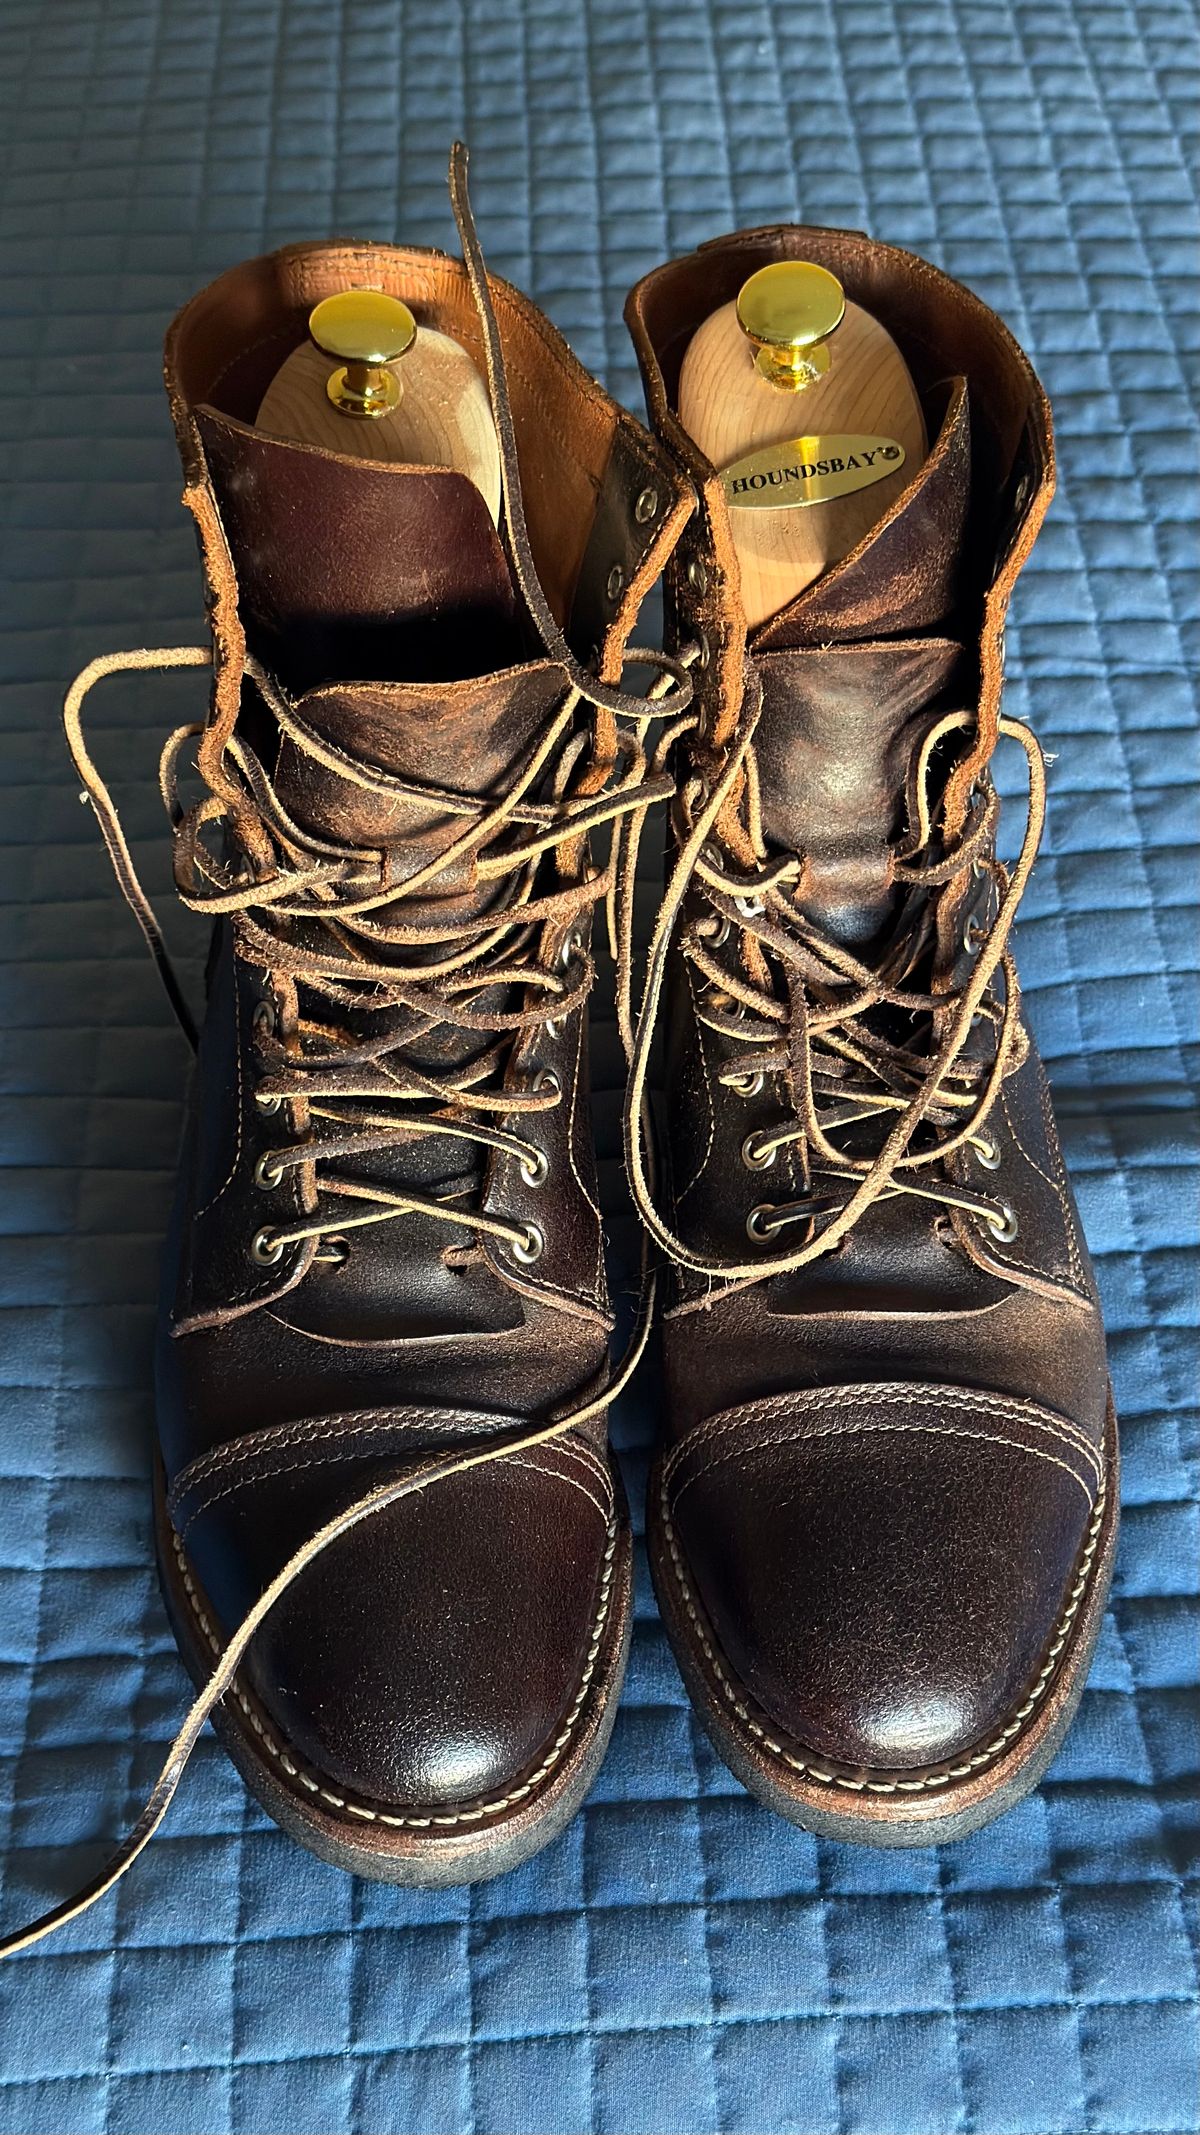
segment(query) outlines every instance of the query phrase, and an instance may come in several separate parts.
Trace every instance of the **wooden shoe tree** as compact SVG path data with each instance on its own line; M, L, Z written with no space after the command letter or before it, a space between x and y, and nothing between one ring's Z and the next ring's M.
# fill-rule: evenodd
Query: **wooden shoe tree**
M310 342L294 351L275 376L259 407L255 427L272 435L337 452L395 464L451 469L467 476L482 493L494 524L498 521L502 488L499 450L486 387L469 354L449 336L417 322L404 302L375 289L350 289L328 297L316 306L309 317Z
M737 299L714 312L694 334L683 361L678 397L679 419L722 477L740 569L743 605L750 628L777 614L870 531L918 471L929 451L924 419L912 378L896 344L878 321L845 297L838 279L819 266L790 260L765 266L746 280Z

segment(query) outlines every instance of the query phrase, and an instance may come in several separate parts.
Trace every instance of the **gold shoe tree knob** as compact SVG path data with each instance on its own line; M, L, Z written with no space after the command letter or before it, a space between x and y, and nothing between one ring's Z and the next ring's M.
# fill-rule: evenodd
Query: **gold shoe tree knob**
M737 322L756 350L755 367L768 382L784 392L803 391L829 370L831 361L828 340L842 322L846 309L843 287L833 274L812 262L784 261L766 265L750 276L741 288L736 305Z
M307 323L311 340L322 354L341 360L343 366L330 373L326 387L329 400L341 414L358 419L379 419L391 413L399 404L404 388L389 366L408 354L417 336L416 321L406 303L379 290L352 289L334 294L314 306Z

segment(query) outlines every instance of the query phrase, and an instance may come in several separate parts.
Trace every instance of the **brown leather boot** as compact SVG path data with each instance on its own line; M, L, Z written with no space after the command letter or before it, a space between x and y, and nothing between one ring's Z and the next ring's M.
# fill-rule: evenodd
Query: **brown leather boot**
M654 938L631 1078L627 1158L645 1220L675 1267L665 1327L668 1417L648 1515L657 1590L684 1677L723 1757L758 1798L818 1833L890 1846L959 1837L1018 1799L1043 1773L1073 1715L1100 1624L1117 1531L1117 1447L1098 1301L1035 1048L1023 1019L1008 935L1041 832L1044 778L1037 742L1000 712L1004 611L1054 487L1050 411L1029 364L999 320L967 290L912 255L851 233L778 227L720 240L647 276L627 306L655 429L693 479L701 504L668 570L668 646L692 646L699 721L679 744L673 869ZM725 491L676 414L681 358L697 328L763 264L791 257L824 265L897 341L923 401L930 456L872 531L782 611L747 631ZM991 757L1001 735L1026 750L1031 808L1016 865L997 864ZM644 1149L643 1104L649 1043L657 1022L667 1028L665 1186L656 1195Z
M159 1352L158 1551L167 1601L184 1657L199 1682L230 1755L273 1818L321 1856L358 1873L399 1882L446 1884L504 1871L552 1838L583 1800L609 1735L630 1631L630 1528L605 1431L610 1327L590 1121L587 1046L592 916L609 878L590 858L588 835L653 792L619 687L632 619L689 510L686 483L660 448L594 384L529 300L483 271L468 218L462 224L470 269L437 253L370 245L299 245L231 270L184 307L166 339L166 378L202 555L213 636L214 693L206 725L174 736L163 762L181 897L215 919L207 1002L164 1285ZM465 475L311 447L256 425L256 410L319 300L352 285L394 292L489 374L504 493L500 528ZM79 687L67 723L120 874L161 962L160 943L78 728ZM195 739L203 799L177 802L174 763ZM186 650L124 664L207 662Z

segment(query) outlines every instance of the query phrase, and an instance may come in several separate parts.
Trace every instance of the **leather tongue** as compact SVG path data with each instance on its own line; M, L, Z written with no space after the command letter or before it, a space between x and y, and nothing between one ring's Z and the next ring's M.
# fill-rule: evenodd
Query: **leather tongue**
M906 782L914 748L952 682L963 653L955 636L925 634L953 624L964 548L970 484L970 435L966 384L958 378L947 389L947 405L933 448L917 479L864 541L758 632L753 643L765 696L756 742L765 832L772 843L805 856L801 898L810 916L848 945L865 946L885 924L894 904L890 850L903 825Z
M293 693L334 679L441 679L486 673L519 657L516 601L509 567L485 502L472 481L453 470L414 468L339 454L273 436L202 406L196 417L238 582L239 601L252 649Z
M958 642L938 637L889 644L813 647L765 655L759 663L764 702L756 742L764 830L770 844L804 856L799 898L809 916L847 944L864 945L876 934L892 907L891 846L903 823L907 778L913 752L932 715L929 708L950 683L962 656Z
M298 700L296 712L321 740L321 755L313 755L284 736L272 779L281 803L301 826L343 844L388 851L390 878L400 883L472 827L473 815L438 804L435 788L457 796L496 797L507 790L562 698L566 678L558 664L544 659L480 679L434 684L393 683L336 685L315 690ZM404 902L405 917L415 919L434 904L443 917L478 912L512 887L506 880L472 887L466 859L436 876L427 894ZM376 785L362 783L361 771L382 770L424 792L381 796Z
M754 651L907 635L943 624L956 608L971 483L970 426L967 381L958 377L942 388L946 405L931 450L917 476L880 521L848 555L813 582L794 601L759 627L751 644Z

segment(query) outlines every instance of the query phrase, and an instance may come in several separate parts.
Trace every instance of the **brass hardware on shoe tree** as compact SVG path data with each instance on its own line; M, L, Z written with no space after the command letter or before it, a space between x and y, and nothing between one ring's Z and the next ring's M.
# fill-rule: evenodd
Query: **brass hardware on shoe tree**
M742 602L750 628L778 613L826 570L841 560L885 514L919 468L928 451L923 412L904 359L887 329L845 295L838 277L816 263L781 259L759 269L744 282L737 298L710 315L694 334L684 357L678 394L679 419L721 475L740 567Z
M836 277L816 264L796 261L773 262L751 275L741 288L736 304L737 323L756 350L756 370L773 386L787 392L803 391L830 369L831 357L828 342L842 322L846 308L844 292Z
M400 297L376 288L356 287L332 292L314 306L307 320L309 339L294 350L278 370L259 406L254 426L277 437L339 454L407 467L448 470L467 476L482 493L494 524L499 518L501 482L499 449L486 385L465 347L415 313ZM393 366L403 363L403 383Z
M417 335L417 324L406 303L381 291L352 289L334 294L318 303L309 315L308 330L316 349L344 363L327 378L326 393L333 406L348 418L380 420L397 408L404 391L400 380L390 366L408 354Z

